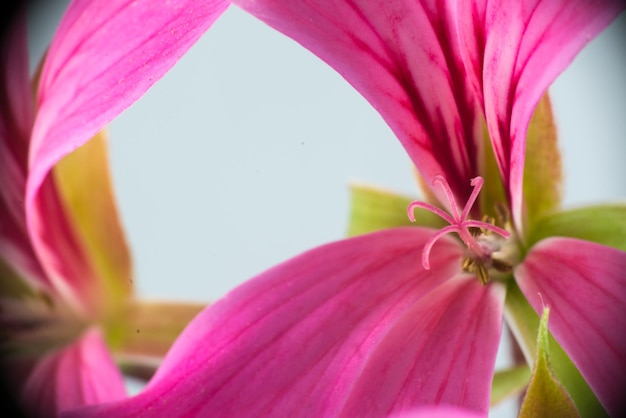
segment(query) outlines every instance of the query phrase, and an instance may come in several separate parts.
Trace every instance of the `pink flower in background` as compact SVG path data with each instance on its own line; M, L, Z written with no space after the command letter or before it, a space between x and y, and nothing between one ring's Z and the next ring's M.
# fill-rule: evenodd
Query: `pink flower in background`
M526 160L527 132L535 108L544 117L550 106L540 101L547 88L586 43L606 27L621 11L619 2L555 0L507 2L425 1L329 1L241 0L236 3L314 52L336 69L370 101L394 130L430 189L430 200L448 205L450 214L423 203L414 203L411 209L429 207L452 225L444 231L459 232L463 240L441 235L440 230L421 226L389 229L318 247L269 270L236 289L195 318L174 345L148 387L135 398L79 410L67 416L382 416L397 414L422 405L452 405L481 415L487 412L506 295L508 318L529 358L537 315L520 314L509 301L519 301L539 312L543 302L551 306L550 329L578 367L604 407L612 414L620 411L620 388L626 384L626 337L619 331L619 318L626 308L626 254L623 242L624 207L614 206L551 214L558 206L559 161L554 138L529 139ZM480 222L482 215L498 218L499 227ZM599 235L609 221L620 227Z
M179 0L163 2L118 0L103 2L77 0L70 3L32 86L29 80L25 19L16 22L2 44L0 139L0 317L3 368L2 377L29 412L41 416L54 416L71 407L123 398L125 391L121 375L106 347L105 339L110 342L118 338L124 323L118 314L129 307L132 296L130 261L113 202L106 162L106 149L102 129L164 75L227 7L228 2ZM93 138L88 145L61 161L64 156Z

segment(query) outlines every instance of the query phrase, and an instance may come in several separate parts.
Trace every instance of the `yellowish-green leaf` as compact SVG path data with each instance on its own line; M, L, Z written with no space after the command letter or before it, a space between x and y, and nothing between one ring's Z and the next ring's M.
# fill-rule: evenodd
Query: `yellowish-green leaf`
M522 404L519 416L521 418L546 418L561 417L559 418L579 417L577 409L569 395L565 389L555 377L551 371L550 356L550 348L547 325L549 314L549 308L545 308L540 322L537 339L537 349L536 360L530 382Z
M581 239L612 247L626 252L626 204L613 204L609 205L587 207L554 213L543 217L534 224L528 237L528 243L531 245L545 238L552 236L568 237Z
M424 226L436 228L440 228L446 224L436 215L428 211L418 208L415 212L416 223L410 222L407 215L407 207L414 199L370 186L357 184L350 187L351 193L351 210L348 235L352 236L364 234L384 229L405 226Z
M83 146L63 158L53 169L54 180L68 218L84 249L101 291L100 297L107 300L106 307L115 309L126 300L132 292L131 263L128 247L123 233L119 216L116 207L110 177L105 132L100 132Z
M525 207L525 224L531 226L540 216L558 209L562 199L562 167L560 153L558 148L557 133L549 98L547 93L539 102L531 119L526 138L526 147L523 190Z
M496 371L493 379L490 400L490 405L495 406L500 402L510 397L521 393L528 383L531 373L529 367L525 365L521 366L515 367L509 369Z
M106 325L108 340L114 352L119 355L130 356L160 358L164 356L174 341L186 326L207 305L194 303L182 303L135 300L123 311L119 315L116 320Z
M587 383L566 353L548 331L548 337L550 348L552 370L557 379L562 383L573 400L581 416L591 418L608 416ZM537 360L538 345L536 337L539 331L539 318L537 314L527 301L514 280L508 281L505 309L507 323L515 336L528 363L533 365Z

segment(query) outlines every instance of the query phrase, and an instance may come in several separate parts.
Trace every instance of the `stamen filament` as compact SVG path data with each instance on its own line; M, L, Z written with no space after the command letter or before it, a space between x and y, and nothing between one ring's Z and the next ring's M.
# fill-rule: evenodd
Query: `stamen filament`
M438 174L433 180L433 186L438 184L442 190L445 194L451 208L453 218L458 223L460 219L459 210L455 199L450 187L444 177Z
M479 176L474 178L470 182L471 186L473 186L473 190L465 206L460 221L464 220L468 218L470 210L473 206L484 183L483 178Z
M436 233L432 236L429 239L424 246L422 254L422 264L425 270L430 270L429 255L431 249L435 242L444 235L449 233L454 232L460 233L459 227L456 225L450 225L441 229Z
M410 203L407 210L407 215L411 222L415 222L416 220L414 213L414 209L419 207L427 210L434 213L439 216L450 224L454 224L455 220L447 213L441 209L431 204L424 202L419 201L415 201Z

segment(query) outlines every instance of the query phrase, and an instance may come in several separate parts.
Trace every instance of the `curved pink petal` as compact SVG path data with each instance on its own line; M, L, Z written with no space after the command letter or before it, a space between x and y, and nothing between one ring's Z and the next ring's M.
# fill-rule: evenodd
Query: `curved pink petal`
M458 6L458 16L472 16L472 19L459 19L462 49L469 67L468 75L473 78L474 89L482 92L487 124L505 187L508 192L514 219L519 228L523 219L522 184L523 180L526 134L530 119L538 102L548 87L569 64L580 50L606 27L624 9L624 2L617 0L529 0L510 2L491 2L483 1L459 1Z
M48 52L41 76L37 94L37 114L32 133L29 156L29 170L26 193L27 224L37 251L50 276L63 276L55 268L55 261L47 262L57 243L47 241L51 235L46 236L45 209L36 203L38 191L52 166L62 157L83 144L141 96L145 91L169 70L225 9L229 3L225 0L173 0L169 1L133 0L117 0L102 2L73 0L62 20Z
M126 395L123 379L111 356L99 331L93 329L86 332L81 339L69 346L40 359L31 372L21 392L21 401L27 411L37 417L44 417L57 416L63 411L80 406L123 399Z
M521 290L536 311L541 314L544 305L550 307L549 329L577 366L602 404L611 415L619 416L624 406L623 390L626 385L626 334L624 330L624 316L626 312L626 252L586 241L569 238L548 238L533 247L522 264L517 267L514 273Z
M99 406L68 416L135 416L142 413L148 416L380 416L381 410L369 408L378 400L383 408L412 407L421 402L445 402L486 409L497 347L501 319L502 293L496 286L483 287L465 275L451 280L459 271L463 250L455 241L445 238L436 244L430 272L420 266L420 251L434 231L421 228L403 228L374 233L320 247L287 261L241 286L196 317L178 339L145 391L134 398L116 404ZM390 367L371 380L371 375L383 363ZM433 376L432 387L424 384L423 376Z
M458 201L466 202L471 192L469 180L480 174L479 167L482 143L482 111L469 82L457 41L456 15L451 1L419 0L370 1L366 0L333 1L323 0L235 0L234 2L275 28L296 40L332 66L376 108L394 131L428 184L438 175L443 175L449 183ZM442 194L440 201L447 201Z

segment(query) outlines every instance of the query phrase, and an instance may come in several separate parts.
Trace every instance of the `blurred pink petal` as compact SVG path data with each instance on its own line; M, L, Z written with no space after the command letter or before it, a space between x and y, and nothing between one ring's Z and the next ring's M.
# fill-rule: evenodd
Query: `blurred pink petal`
M32 96L28 75L28 54L26 34L26 19L21 15L10 28L6 28L6 36L1 39L0 58L0 99L3 104L0 109L0 253L11 268L30 281L46 282L45 276L35 256L27 234L24 210L24 192L26 183L29 136L33 118Z
M443 405L438 406L422 407L402 412L402 413L391 415L390 418L486 418L487 414L478 413L464 409Z
M124 398L126 393L122 376L106 348L105 343L98 330L90 330L70 346L49 354L39 361L30 375L22 391L22 400L28 411L38 417L58 416L61 411L84 405L88 405L117 400Z
M522 264L517 267L514 274L522 291L535 310L540 314L544 305L551 309L548 327L556 339L569 355L608 412L613 416L619 416L624 406L623 390L626 385L626 334L624 330L624 316L626 312L626 253L613 248L572 238L549 238L540 242L531 250Z
M499 340L503 294L499 285L483 287L473 278L458 275L462 248L446 237L436 244L442 250L431 260L432 270L426 272L420 264L420 252L433 231L420 228L402 228L375 233L319 247L277 266L238 288L199 315L180 336L146 390L136 397L116 404L99 406L69 416L131 416L147 411L149 416L204 416L217 413L224 416L379 416L396 408L443 401L486 411L497 345L490 343Z
M483 1L459 1L457 14L472 19L459 19L461 47L469 69L467 73L483 101L487 124L505 187L508 191L513 217L518 228L521 229L523 200L522 191L526 135L530 119L538 102L548 87L569 64L583 47L609 25L624 8L624 2L617 0L528 0L512 2L491 2Z
M8 32L1 49L3 55L1 95L8 106L1 106L0 131L0 213L0 255L12 270L36 289L40 288L56 293L62 288L61 293L65 292L71 298L76 293L81 294L90 283L91 274L69 225L58 196L54 181L50 177L45 183L37 203L45 208L48 242L54 242L51 252L57 256L54 267L70 283L55 281L57 276L49 276L43 270L43 266L34 251L32 240L27 231L24 205L30 140L30 136L34 115L31 86L28 77L28 61L26 37L26 19L20 15ZM68 287L73 288L70 293Z

